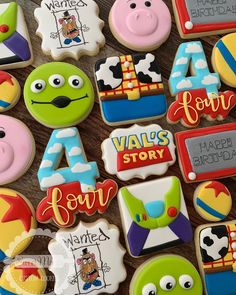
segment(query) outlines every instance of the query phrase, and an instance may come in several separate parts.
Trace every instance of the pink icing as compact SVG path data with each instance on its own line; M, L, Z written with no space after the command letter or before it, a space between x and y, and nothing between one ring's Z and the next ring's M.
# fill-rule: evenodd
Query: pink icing
M161 0L152 0L148 1L144 0L116 0L111 10L110 17L112 25L112 29L117 36L122 39L125 43L130 44L134 47L144 50L148 48L153 48L160 46L164 42L165 42L169 35L171 30L171 16L168 8L165 3Z
M35 151L35 145L33 137L29 129L20 121L12 117L0 115L0 132L5 131L5 136L0 138L0 185L6 184L11 182L17 179L24 174L29 167L34 157Z

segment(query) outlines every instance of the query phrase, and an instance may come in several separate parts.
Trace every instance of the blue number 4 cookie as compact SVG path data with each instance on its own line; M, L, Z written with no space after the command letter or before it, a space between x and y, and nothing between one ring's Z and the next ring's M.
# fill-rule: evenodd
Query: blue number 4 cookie
M153 54L148 53L146 54L137 54L122 56L111 57L100 60L96 63L95 72L103 120L110 126L125 124L159 118L165 115L167 108L166 98L159 67L155 57Z

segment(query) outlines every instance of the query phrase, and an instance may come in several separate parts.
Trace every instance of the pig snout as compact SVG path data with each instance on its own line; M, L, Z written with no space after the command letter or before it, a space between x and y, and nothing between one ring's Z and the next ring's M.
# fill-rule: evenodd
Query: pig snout
M134 11L129 13L126 19L126 22L128 30L133 33L137 35L141 35L142 36L151 34L155 32L157 28L158 24L158 16L149 9L137 9Z

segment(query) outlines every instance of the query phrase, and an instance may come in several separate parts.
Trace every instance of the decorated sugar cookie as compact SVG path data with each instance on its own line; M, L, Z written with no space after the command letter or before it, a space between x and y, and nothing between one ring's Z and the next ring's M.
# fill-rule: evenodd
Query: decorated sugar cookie
M36 229L37 224L36 223L34 211L33 207L29 201L21 194L13 190L4 188L0 188L0 233L2 237L0 240L0 261L2 261L6 258L12 258L24 251L28 246L32 240L32 231ZM25 236L25 237L15 248L14 243L17 237L21 237Z
M61 60L67 57L71 57L77 59L84 55L94 56L94 55L98 54L100 47L104 46L105 42L105 38L102 33L102 29L105 23L99 18L99 8L95 1L91 0L78 0L66 2L65 1L43 0L41 3L41 7L36 9L34 14L39 26L36 33L42 38L42 49L45 54L51 55L54 60Z
M175 152L175 147L172 134L168 131L164 130L158 125L153 124L145 127L137 125L133 125L132 127L125 129L117 129L112 132L109 138L102 143L103 158L106 171L111 174L115 174L122 180L128 180L137 177L145 179L148 175L161 175L165 173L170 165L174 164L176 159Z
M136 271L131 282L129 295L168 295L169 293L175 295L203 295L203 288L200 276L197 271L195 267L187 260L181 256L173 255L162 255L151 259L141 265Z
M189 242L192 240L193 234L186 207L180 181L178 178L174 176L128 186L121 188L118 195L119 207L127 246L131 255L137 257L155 252L162 249Z
M228 34L218 41L214 47L212 55L212 64L215 71L220 74L220 79L226 84L232 87L236 88L236 50L234 44L235 46L236 38L236 33L232 34Z
M102 183L95 181L100 176L96 162L88 162L84 150L77 128L67 128L63 129L55 130L52 134L42 160L38 173L38 177L40 184L41 190L47 190L47 196L40 203L37 209L36 215L39 222L47 223L52 220L60 227L68 227L73 225L75 221L75 215L80 212L88 215L92 215L96 212L103 213L107 210L112 199L116 196L118 189L116 182L112 180L106 180ZM65 153L69 167L57 169L64 152Z
M8 110L14 107L18 101L20 97L21 93L21 89L19 83L16 79L16 78L9 74L9 73L2 71L0 71L0 113Z
M227 117L229 113L236 104L236 95L233 91L219 92L218 90L221 85L219 75L215 73L210 73L208 66L206 57L201 42L194 42L181 43L176 56L169 81L170 91L173 96L176 96L176 101L170 105L167 115L167 119L169 123L174 124L180 122L187 127L194 127L198 126L202 117L203 117L210 121L218 120L221 121ZM192 77L187 77L189 66L192 74Z
M31 64L33 60L33 55L29 36L22 9L16 2L12 2L8 3L0 3L0 70L9 69L22 68L27 66Z
M236 175L236 152L235 154L236 146L236 123L229 123L231 124L226 124L193 130L175 133L176 142L181 170L184 178L187 183L192 182L198 182L222 178L231 177Z
M231 195L229 191L226 186L221 183L217 181L211 181L209 182L205 182L199 185L194 193L194 205L196 210L203 219L210 221L220 221L226 218L230 211L232 207L232 200Z
M34 139L32 134L26 125L20 121L10 116L0 115L0 185L11 183L19 178L28 170L32 163L35 155L35 144Z
M143 0L139 1L135 0L130 1L122 0L116 0L110 12L109 19L109 23L111 31L115 37L120 43L129 48L136 51L150 51L154 50L163 44L168 39L171 29L171 16L168 8L164 1L160 0L152 1L153 0L147 1Z
M236 260L236 220L225 223L211 224L200 226L196 229L195 240L198 262L201 274L205 284L205 293L208 295L231 295L236 294L236 284L235 286L236 272L235 264Z
M221 34L229 32L236 31L236 20L235 1L233 0L214 1L192 0L172 0L174 9L177 26L180 34L182 38L187 39L196 38L204 36L212 35Z
M24 96L26 107L33 117L42 124L51 128L57 128L66 127L80 123L82 121L88 116L92 109L94 102L94 93L92 84L86 74L78 68L68 63L59 63L54 62L42 65L35 69L29 76L26 81L24 89Z
M50 269L54 274L56 279L55 288L55 294L68 294L72 295L81 294L89 294L94 295L106 293L114 294L118 289L121 282L125 280L126 276L126 271L123 262L123 258L125 251L119 241L119 231L117 227L108 223L101 219L94 223L88 224L82 222L75 228L68 230L59 230L56 235L55 239L49 245L49 250L52 256L52 264Z
M0 294L5 295L37 295L44 294L47 284L47 280L45 271L39 263L34 260L30 259L24 259L14 262L5 268L0 279Z
M154 55L150 53L145 54L136 54L117 57L110 57L97 61L95 68L95 72L100 101L101 110L104 121L109 125L119 125L159 118L165 115L167 107L165 92L159 67L156 59Z

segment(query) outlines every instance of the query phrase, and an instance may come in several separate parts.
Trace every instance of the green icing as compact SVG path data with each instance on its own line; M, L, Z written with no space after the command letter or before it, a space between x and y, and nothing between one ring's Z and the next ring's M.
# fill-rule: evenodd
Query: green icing
M132 195L126 187L122 188L121 191L122 196L131 216L132 220L140 226L147 229L155 229L161 227L166 227L176 219L180 211L181 201L181 197L180 182L177 177L172 177L172 185L169 191L165 195L164 202L165 200L165 210L162 216L157 218L153 218L148 215L143 202L139 199ZM168 214L168 209L171 207L176 207L178 214L174 217L170 217ZM145 215L147 220L141 219L138 223L136 216L138 215L142 216Z
M0 41L1 43L6 40L13 35L16 30L17 18L17 11L18 7L16 2L11 2L5 12L3 12L0 16L0 25L7 25L9 28L8 32L4 33L0 32Z
M153 284L158 292L152 294L161 295L169 295L167 294L176 295L203 295L203 287L200 276L194 266L187 260L179 256L173 255L163 255L150 260L142 265L136 272L131 282L130 295L148 295L152 293L143 293L143 291L148 284ZM175 286L170 290L166 290L162 288L160 282L166 276L171 276L176 281ZM191 277L193 283L191 287L187 289L183 288L184 283L188 281L188 279L184 279L183 275L187 275Z
M53 62L44 64L35 69L29 76L26 81L24 89L24 98L27 109L35 119L44 125L53 128L62 128L78 124L86 118L91 111L94 104L94 92L92 84L90 80L84 72L75 66L64 62ZM51 78L58 74L64 78L64 84L58 88L50 84ZM41 92L36 92L32 90L37 81L42 81L45 83L45 87ZM75 79L72 77L79 77L81 85L81 87L77 88L72 87L71 83L71 79ZM57 103L59 102L58 98L63 98L63 97L69 101L69 103L60 107Z

